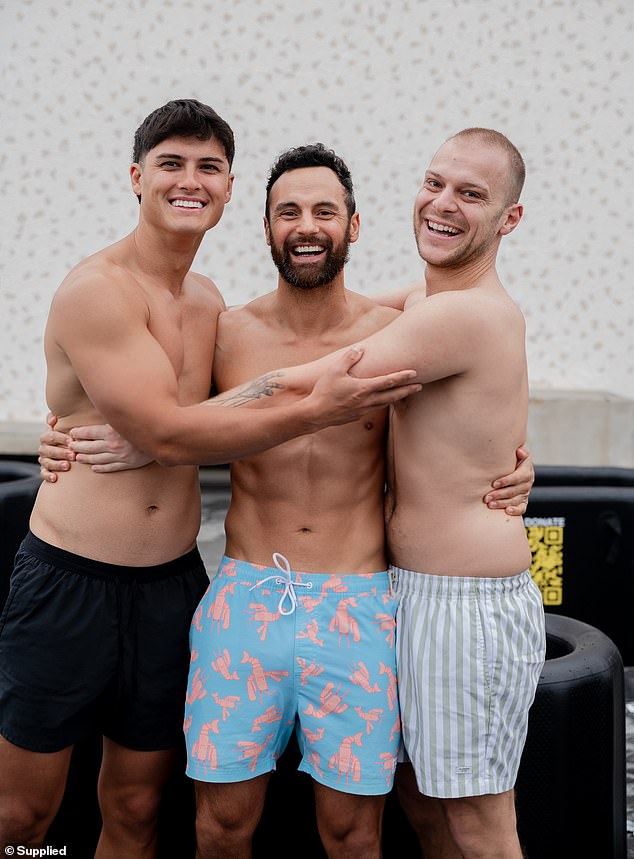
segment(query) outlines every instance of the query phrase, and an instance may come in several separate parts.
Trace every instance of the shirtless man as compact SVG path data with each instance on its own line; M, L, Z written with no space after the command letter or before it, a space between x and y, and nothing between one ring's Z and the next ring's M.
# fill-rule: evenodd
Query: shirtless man
M404 313L389 326L362 343L366 351L355 372L385 372L402 362L415 367L424 390L394 408L391 430L391 492L387 513L388 548L394 592L400 597L398 616L398 670L404 741L421 795L404 785L406 803L422 837L441 831L428 823L442 813L454 840L428 841L425 855L440 859L522 859L515 823L513 788L526 735L528 711L533 699L546 651L541 595L527 572L531 557L522 521L481 505L482 489L491 474L512 466L515 447L525 438L528 400L524 318L497 278L496 258L500 240L517 226L523 213L519 198L524 179L524 165L518 150L501 134L487 129L468 129L449 139L435 154L415 202L414 227L420 255L426 263L426 292L415 290L406 301Z
M191 100L171 102L150 115L136 132L131 182L140 203L138 226L129 236L80 263L65 280L53 298L45 337L48 406L59 416L60 429L107 420L156 460L146 467L103 478L88 468L75 467L57 487L43 483L34 506L30 533L18 554L0 633L0 844L39 845L61 801L73 743L98 725L105 737L99 788L103 828L97 856L130 858L155 856L158 804L180 735L189 655L187 635L190 618L208 582L195 543L201 517L197 469L184 463L223 462L332 424L353 420L418 388L410 385L387 391L412 374L400 372L367 384L346 374L361 353L349 350L343 361L337 357L311 394L296 397L291 372L279 371L218 408L199 403L209 395L216 321L225 304L213 283L189 270L204 233L218 222L231 195L232 130L212 109ZM292 388L295 401L269 409L238 409L275 388L280 404Z
M189 774L197 780L197 834L199 857L246 856L262 810L268 779L298 717L303 769L313 776L320 833L329 856L379 857L383 800L392 783L399 729L394 674L394 604L388 593L383 523L384 451L387 428L386 413L378 411L359 423L314 434L308 444L299 439L232 463L232 500L226 522L226 557L192 624L192 660L185 725L188 742ZM268 184L265 231L279 274L277 290L219 318L214 373L216 385L221 392L250 378L254 371L317 358L382 328L399 314L345 289L343 271L349 243L357 240L359 227L349 172L342 161L321 146L309 146L284 153L273 168ZM73 444L81 460L108 469L102 447L90 441Z

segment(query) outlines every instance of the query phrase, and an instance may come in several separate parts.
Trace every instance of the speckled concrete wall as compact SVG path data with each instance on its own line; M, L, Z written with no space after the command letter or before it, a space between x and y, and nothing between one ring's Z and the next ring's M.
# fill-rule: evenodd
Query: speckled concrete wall
M230 303L240 303L275 286L276 278L261 231L263 189L268 168L278 153L289 146L322 139L349 162L355 181L363 231L348 268L348 286L368 293L407 283L421 274L410 227L412 201L426 163L439 143L455 130L472 125L492 126L506 133L524 153L528 169L524 222L502 245L500 272L528 318L531 381L535 387L603 390L634 398L634 361L632 351L632 105L634 5L624 0L557 0L519 4L514 0L454 0L381 3L277 0L161 0L9 0L0 3L0 36L3 205L0 209L0 317L2 321L0 421L37 421L45 411L41 339L51 295L68 269L83 257L131 230L137 207L127 177L133 131L147 113L172 97L196 97L211 104L233 125L237 140L235 196L219 226L204 240L195 266L216 281Z

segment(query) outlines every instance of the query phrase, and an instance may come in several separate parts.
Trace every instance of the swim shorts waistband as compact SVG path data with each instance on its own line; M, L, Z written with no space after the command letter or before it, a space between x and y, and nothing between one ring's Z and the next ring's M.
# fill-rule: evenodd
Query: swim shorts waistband
M254 588L280 579L280 584L285 582L283 567L288 563L288 573L303 587L301 593L305 593L304 588L313 594L331 591L335 594L345 591L349 595L362 594L372 587L389 589L389 571L385 570L368 573L351 573L345 574L326 572L308 572L295 569L280 553L275 553L281 561L279 566L263 566L225 556L221 560L218 570L219 575L234 576L238 570L240 584Z
M509 593L520 590L529 585L532 580L530 571L526 570L516 575L505 577L492 577L450 576L430 574L406 570L395 566L390 566L390 574L393 586L397 588L399 595L406 593L418 594L430 597L463 597Z
M187 573L197 564L202 562L197 546L184 555L165 563L148 566L130 566L113 564L83 557L47 543L29 531L22 544L21 549L42 561L64 570L101 579L119 578L123 580L152 581Z

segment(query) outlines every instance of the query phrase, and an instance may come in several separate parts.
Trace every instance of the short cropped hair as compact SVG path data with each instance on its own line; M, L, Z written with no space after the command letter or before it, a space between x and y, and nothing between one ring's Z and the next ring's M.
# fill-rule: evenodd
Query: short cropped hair
M273 185L284 173L295 169L324 166L332 170L336 175L344 191L344 198L349 218L355 213L356 207L350 170L340 156L320 142L290 149L281 154L276 161L270 171L266 187L266 195L265 214L268 221L269 217L269 206L270 192Z
M180 99L171 101L155 110L146 117L135 133L132 159L134 163L140 163L149 151L169 137L193 137L203 141L214 139L220 143L224 150L230 169L233 162L235 151L234 136L231 127L210 107L194 99Z
M525 164L520 152L505 135L493 129L473 127L465 129L454 134L449 140L467 137L477 137L490 146L496 147L506 153L509 163L510 171L508 187L507 204L518 203L525 179Z

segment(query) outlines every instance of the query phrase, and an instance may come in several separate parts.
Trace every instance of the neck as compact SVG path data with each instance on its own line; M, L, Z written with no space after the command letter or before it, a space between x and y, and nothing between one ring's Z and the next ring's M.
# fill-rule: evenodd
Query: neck
M442 292L464 290L495 282L500 283L495 264L496 260L496 253L475 258L460 266L437 266L427 263L425 270L426 294L431 295Z
M134 258L139 269L172 291L178 291L190 269L204 235L176 235L152 228L141 220L131 235Z
M347 291L344 286L343 272L341 272L329 283L313 289L301 289L291 285L280 276L276 296L276 303L282 324L296 333L307 337L318 336L337 327L346 318L348 307Z

